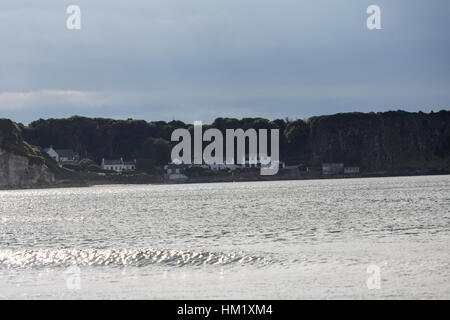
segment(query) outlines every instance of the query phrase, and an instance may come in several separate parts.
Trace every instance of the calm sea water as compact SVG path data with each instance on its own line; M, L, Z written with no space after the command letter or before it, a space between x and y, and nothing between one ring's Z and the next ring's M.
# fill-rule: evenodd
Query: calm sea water
M180 185L117 186L59 189L0 191L0 298L46 299L135 298L207 299L226 298L244 299L355 298L450 298L450 176L416 177L235 183Z

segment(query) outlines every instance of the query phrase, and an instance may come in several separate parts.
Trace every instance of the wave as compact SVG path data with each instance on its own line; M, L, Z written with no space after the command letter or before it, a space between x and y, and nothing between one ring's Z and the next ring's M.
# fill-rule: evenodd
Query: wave
M0 268L53 267L65 267L74 265L81 266L139 266L137 267L152 265L183 266L221 265L238 264L247 264L268 265L271 261L263 257L258 257L249 255L242 253L225 253L194 251L146 249L48 249L26 250L13 250L5 249L0 251Z

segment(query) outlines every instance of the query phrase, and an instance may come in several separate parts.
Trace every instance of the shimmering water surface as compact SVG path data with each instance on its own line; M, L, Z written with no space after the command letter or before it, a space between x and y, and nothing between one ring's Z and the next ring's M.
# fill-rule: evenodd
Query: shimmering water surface
M362 298L450 298L450 176L415 177L235 183L179 185L110 186L83 188L0 191L0 298L88 298L149 298L198 299L233 298L237 299ZM377 272L372 270L379 270L379 290L377 284Z

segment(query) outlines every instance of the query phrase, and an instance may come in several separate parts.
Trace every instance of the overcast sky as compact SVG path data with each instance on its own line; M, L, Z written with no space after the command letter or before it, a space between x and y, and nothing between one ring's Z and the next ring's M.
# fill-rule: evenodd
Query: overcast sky
M367 112L402 109L412 111L450 109L450 0L308 0L72 0L1 0L0 7L0 116L26 123L39 118L62 117L77 115L154 120L210 121L219 116L238 117L297 118L351 111ZM368 30L366 26L366 8L372 4L380 5L382 30ZM71 3L81 7L81 30L67 30L66 25L66 9Z

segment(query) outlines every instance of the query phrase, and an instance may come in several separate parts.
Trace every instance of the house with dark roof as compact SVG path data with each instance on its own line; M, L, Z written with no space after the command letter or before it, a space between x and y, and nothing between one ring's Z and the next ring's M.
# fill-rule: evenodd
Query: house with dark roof
M80 155L72 150L73 149L55 149L51 146L48 148L44 149L47 153L51 157L57 162L62 164L65 163L71 163L76 162L80 160Z

